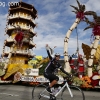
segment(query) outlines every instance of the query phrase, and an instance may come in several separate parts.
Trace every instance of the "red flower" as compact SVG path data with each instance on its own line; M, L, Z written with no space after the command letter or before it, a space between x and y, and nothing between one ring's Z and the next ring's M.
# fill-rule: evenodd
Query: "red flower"
M92 31L95 37L95 35L100 35L100 25L95 25Z
M15 36L15 40L18 42L21 42L23 38L23 34L24 33L20 32Z
M98 75L99 75L98 72L94 72L96 73L93 73L92 77L89 79L91 79L91 83L93 87L100 85L99 84L99 80L97 79L98 80L93 80L93 76Z
M84 17L84 12L77 12L76 18L84 19L85 15Z

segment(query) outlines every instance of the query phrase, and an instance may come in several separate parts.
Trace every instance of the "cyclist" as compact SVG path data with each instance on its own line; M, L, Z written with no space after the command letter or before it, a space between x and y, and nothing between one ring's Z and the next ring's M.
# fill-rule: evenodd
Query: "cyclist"
M50 83L50 84L47 88L46 90L50 93L53 93L51 91L51 87L55 85L55 83L56 85L59 79L59 77L55 75L55 70L56 72L58 68L59 69L64 73L68 75L70 74L66 72L62 67L59 62L60 56L59 52L58 54L57 52L54 57L51 56L50 52L50 48L47 43L46 46L47 53L49 57L50 61L45 69L44 73L44 77L48 79L49 79Z

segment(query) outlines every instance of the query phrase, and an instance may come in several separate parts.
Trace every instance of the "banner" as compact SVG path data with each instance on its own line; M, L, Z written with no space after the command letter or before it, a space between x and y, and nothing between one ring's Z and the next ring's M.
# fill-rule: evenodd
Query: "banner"
M32 76L21 76L21 79L19 80L23 81L34 82L48 82L50 81L45 78L46 77L40 76L36 77L36 78Z
M21 81L34 82L41 82L39 83L45 82L49 82L49 80L43 76L34 77L32 76L21 76L21 80L20 78ZM62 77L59 77L59 79L58 84L62 84L64 80Z

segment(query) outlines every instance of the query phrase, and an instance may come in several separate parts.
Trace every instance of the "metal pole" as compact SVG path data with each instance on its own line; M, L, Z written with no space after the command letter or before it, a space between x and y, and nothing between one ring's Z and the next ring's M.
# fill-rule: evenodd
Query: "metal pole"
M79 47L78 36L77 28L76 26L76 30L77 40L77 52L79 58Z

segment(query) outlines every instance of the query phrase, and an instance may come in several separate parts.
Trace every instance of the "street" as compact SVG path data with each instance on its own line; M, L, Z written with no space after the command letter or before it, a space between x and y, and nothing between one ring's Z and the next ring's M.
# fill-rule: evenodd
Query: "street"
M28 86L14 85L0 85L0 100L32 100L32 89L33 87L32 86ZM98 91L84 91L85 96L85 100L99 100L100 98L100 92ZM67 97L63 97L68 99L65 100L69 100Z

